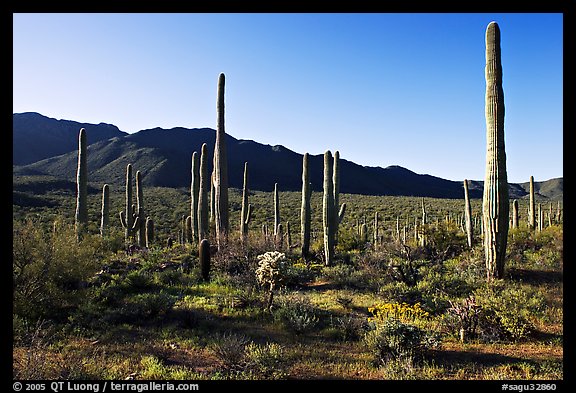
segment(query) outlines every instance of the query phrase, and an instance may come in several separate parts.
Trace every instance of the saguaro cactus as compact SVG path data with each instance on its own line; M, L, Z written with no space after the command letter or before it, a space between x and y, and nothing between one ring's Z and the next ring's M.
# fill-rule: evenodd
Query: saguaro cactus
M216 238L219 249L226 240L229 232L229 215L228 192L228 168L227 159L226 136L225 130L224 101L225 77L223 73L219 75L217 95L217 126L214 159L214 184L215 198L214 196L215 210Z
M102 238L106 236L109 224L109 184L104 184L102 191L101 213L101 217L100 234Z
M494 278L502 278L504 274L505 259L509 221L509 195L506 166L506 160L504 130L504 96L502 86L502 75L500 37L500 30L497 22L491 22L488 26L486 32L486 66L485 70L486 84L485 111L487 134L486 173L484 185L483 202L484 242L486 268L488 281Z
M192 237L194 243L198 236L198 210L199 188L199 164L198 155L195 150L192 155L191 176L191 201Z
M339 164L340 155L339 151L335 151L333 159L333 181L334 203L334 214L339 208L339 201L340 179L340 162ZM336 245L338 242L338 229L341 218L339 215L335 214L333 215L334 237L334 244Z
M192 218L191 216L187 216L185 220L184 229L183 227L184 239L184 243L192 243L192 237L193 239L192 230Z
M311 194L311 190L309 178L309 162L308 164L309 154L305 153L303 157L302 180L302 193L301 216L301 251L303 259L307 259L309 255L310 239L311 217L311 206L310 202Z
M210 245L208 239L204 239L200 241L199 250L199 256L201 272L202 279L205 281L209 281L210 271Z
M77 179L77 195L75 217L75 227L77 240L80 240L82 233L83 233L88 222L87 193L87 179L88 175L87 166L87 140L85 128L81 128L79 132L79 137L78 141L79 145L78 150Z
M530 229L534 230L536 227L535 201L534 180L533 176L530 176L529 189L529 196L530 200L529 205L529 215L528 213L529 225Z
M463 185L464 183L465 211L465 227L467 238L468 247L472 249L473 243L473 233L472 214L470 201L469 194L468 181L469 180L465 179Z
M274 207L274 236L276 236L278 231L278 227L280 224L280 216L279 201L278 188L278 184L276 183L275 182L273 195Z
M540 202L538 205L538 232L541 232L543 229L543 214L542 205Z
M205 142L201 148L199 176L198 211L197 215L198 219L198 240L199 242L208 237L209 231L208 193L208 188L211 184L211 180L208 179L208 152L207 145Z
M335 216L334 207L334 189L333 178L332 155L329 150L324 153L324 174L323 191L324 189L323 198L323 224L324 240L325 262L326 266L328 266L332 263L334 256L334 214Z
M138 221L137 219L138 226L136 227L138 231L138 245L141 247L145 247L146 241L146 221L145 217L143 191L143 186L141 176L141 172L137 170L136 175L136 181L137 203L137 213Z
M134 232L139 226L139 219L137 215L135 215L135 208L132 203L132 168L131 164L127 164L126 175L125 205L125 210L120 212L120 220L121 224L125 231L125 241L127 245L129 243L130 239Z
M373 240L374 246L378 245L379 241L379 226L378 213L376 210L374 218L374 222L373 227L374 225L373 232Z
M519 221L517 220L519 219L518 212L519 207L518 200L515 199L512 204L513 209L512 216L512 228L517 230Z
M243 184L242 203L240 219L240 236L243 243L245 243L247 239L248 235L248 225L251 219L252 205L248 203L248 168L248 164L249 163L245 162L244 169Z
M367 225L365 223L362 223L361 227L360 225L360 238L362 243L367 243L368 241Z
M422 219L422 223L420 237L420 245L423 247L427 246L426 245L426 240L427 242L425 230L426 229L425 225L427 224L427 215L424 202L424 198L421 199Z
M153 220L149 217L147 217L146 220L146 248L149 248L154 240L154 224Z

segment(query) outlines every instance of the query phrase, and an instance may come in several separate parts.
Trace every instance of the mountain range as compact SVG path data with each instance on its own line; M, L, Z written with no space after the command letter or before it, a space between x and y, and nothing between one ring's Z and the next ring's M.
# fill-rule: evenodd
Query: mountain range
M144 185L166 187L190 187L191 156L194 151L200 152L202 144L207 143L209 152L213 152L215 140L215 130L208 128L190 128L179 127L168 129L156 128L143 130L130 134L119 130L116 126L105 123L93 124L53 119L34 112L13 114L13 175L49 175L68 180L74 180L76 175L78 138L79 128L85 128L87 132L89 180L93 182L124 185L126 165L130 162L135 170L141 170ZM244 162L248 162L249 172L249 188L253 190L272 191L276 182L280 191L297 191L301 190L302 154L292 151L281 145L266 145L250 140L239 140L227 134L229 187L242 188ZM385 168L365 166L340 158L341 184L340 192L352 194L414 196L445 198L463 198L462 182L448 180L426 174L418 174L399 166L390 166ZM563 197L563 177L535 183L535 190L542 197L557 200ZM323 155L309 155L312 190L321 192L323 180ZM529 187L527 183L510 183L510 198L522 198L528 194ZM483 182L471 180L469 184L470 196L474 198L482 198Z

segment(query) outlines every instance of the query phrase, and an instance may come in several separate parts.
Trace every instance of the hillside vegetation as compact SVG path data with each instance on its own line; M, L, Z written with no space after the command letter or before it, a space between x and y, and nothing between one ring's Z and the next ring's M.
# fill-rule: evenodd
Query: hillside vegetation
M248 199L254 207L247 245L239 244L240 190L230 189L231 241L219 251L212 249L210 280L203 281L196 242L181 244L181 219L189 214L190 190L152 187L143 189L147 212L155 220L157 239L147 249L125 244L118 216L124 205L124 189L112 188L110 203L110 233L102 239L98 232L101 192L96 186L89 187L89 233L77 244L73 226L75 184L44 177L16 177L14 182L13 273L14 282L13 347L13 376L26 379L320 379L520 379L563 380L563 224L555 220L557 204L553 203L552 225L535 232L526 227L527 200L520 200L520 229L510 230L505 278L487 282L479 226L475 227L475 246L469 250L461 224L464 200L423 198L427 215L426 246L414 238L414 217L421 217L422 198L340 194L340 200L349 206L340 227L335 261L330 267L324 264L321 219L322 193L312 194L312 239L310 259L304 260L300 254L300 192L279 192L281 223L291 222L290 248L285 233L280 243L272 238L273 196L272 192L252 192ZM259 281L259 256L276 250L284 254L277 266L280 279L274 288L271 309L269 286ZM379 216L379 240L373 241L374 212ZM479 216L480 200L472 200L473 216ZM369 229L364 240L357 231L362 223ZM398 217L401 239L406 225L406 239L397 240L396 225ZM268 238L263 235L262 226L268 227Z

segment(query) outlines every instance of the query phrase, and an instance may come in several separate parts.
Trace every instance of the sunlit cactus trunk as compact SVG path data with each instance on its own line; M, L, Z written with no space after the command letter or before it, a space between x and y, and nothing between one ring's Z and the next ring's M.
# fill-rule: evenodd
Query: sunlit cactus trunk
M224 101L225 77L223 73L219 75L217 95L217 126L215 147L214 160L214 186L215 194L214 198L215 208L215 217L216 237L218 249L226 242L229 231L229 212L228 189L228 170L226 140L224 108L225 108Z
M191 201L192 237L194 243L198 237L198 210L199 188L199 163L198 154L195 150L192 155L191 172L191 186L190 190L191 196Z
M485 70L486 82L485 114L486 118L487 136L486 171L484 186L483 203L484 240L485 260L488 280L503 277L505 261L509 220L509 194L506 167L506 160L504 130L504 96L502 86L502 74L500 40L500 31L497 23L492 22L487 26L486 37L486 66Z
M323 198L323 222L324 242L325 262L326 266L330 266L334 258L335 245L334 244L334 217L335 213L334 196L333 170L332 161L332 155L329 150L324 153L324 174L323 191L324 189Z
M379 224L378 213L376 210L374 218L373 231L373 240L374 248L378 245L379 241Z
M141 247L145 247L146 243L146 217L144 209L143 186L142 182L141 173L140 171L136 171L136 180L137 202L137 219L137 225L136 227L138 231L138 245Z
M276 182L274 185L273 197L274 211L274 235L275 237L278 233L278 228L280 224L281 220L280 219L279 196L278 191L278 185Z
M311 205L310 201L311 195L311 191L309 175L309 162L308 164L309 154L305 153L303 157L302 180L302 193L301 216L301 252L302 256L306 261L309 255L310 239L311 217Z
M125 231L125 243L129 245L130 239L134 232L138 227L139 223L139 219L135 211L135 207L132 203L132 164L127 164L126 172L125 191L125 210L119 213L120 219L121 224Z
M87 191L87 179L88 175L87 166L87 138L85 129L81 128L79 132L78 160L77 169L77 195L75 217L75 226L77 241L79 241L83 233L86 229L88 222Z
M242 200L240 220L240 237L243 244L245 244L247 240L248 236L248 225L251 219L252 205L248 203L248 197L249 193L248 188L248 164L246 161L244 167L243 185Z
M538 205L538 232L541 232L543 229L543 214L542 205L540 202Z
M198 204L198 214L197 212L198 220L198 242L208 238L209 234L208 188L211 187L211 180L209 180L208 169L208 150L207 145L205 142L201 148L200 162L199 167L199 181Z
M529 196L530 200L529 205L529 215L528 213L529 225L530 229L534 230L536 227L535 201L534 180L533 176L530 176L529 189Z
M512 227L513 229L517 229L518 228L519 218L519 213L518 208L519 210L519 205L517 200L514 200L512 204L513 209L512 216Z
M473 243L473 231L472 216L470 200L469 195L468 181L466 178L464 181L465 211L465 227L467 238L468 247L472 249Z
M106 237L109 225L109 184L104 184L102 191L101 215L100 233L101 237Z

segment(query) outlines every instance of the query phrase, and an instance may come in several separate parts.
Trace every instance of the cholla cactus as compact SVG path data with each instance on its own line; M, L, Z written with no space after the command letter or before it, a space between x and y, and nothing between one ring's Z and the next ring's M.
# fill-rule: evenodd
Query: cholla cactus
M284 254L277 251L267 252L257 256L258 266L255 272L258 283L262 286L268 286L268 300L267 307L270 311L272 307L274 289L275 290L285 278L287 270L287 261Z

